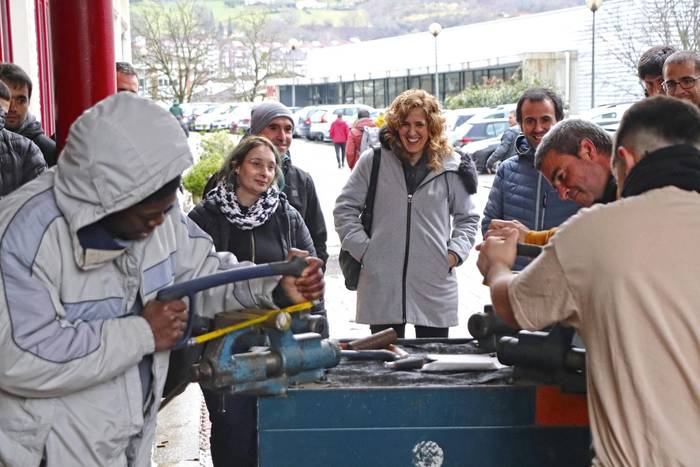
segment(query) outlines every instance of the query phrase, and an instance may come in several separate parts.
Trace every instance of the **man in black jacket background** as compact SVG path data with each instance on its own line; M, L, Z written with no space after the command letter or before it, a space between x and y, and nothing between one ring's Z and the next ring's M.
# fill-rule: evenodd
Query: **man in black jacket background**
M12 63L0 63L0 81L4 82L11 91L11 104L6 119L6 128L29 139L39 147L48 166L54 166L57 160L56 143L45 134L40 122L29 112L29 108L32 91L32 81L22 68Z
M5 116L10 108L11 96L10 89L0 80L0 197L7 195L25 183L33 179L46 169L46 164L38 147L28 139L4 129Z

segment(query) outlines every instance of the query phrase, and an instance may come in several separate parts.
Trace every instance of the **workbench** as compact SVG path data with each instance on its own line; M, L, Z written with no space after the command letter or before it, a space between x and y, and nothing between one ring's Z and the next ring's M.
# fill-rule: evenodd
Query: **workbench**
M582 467L590 465L590 439L584 394L562 394L558 388L525 382L513 382L511 368L494 371L436 374L385 369L379 362L344 362L330 370L323 381L290 388L286 396L258 398L259 458L261 467L425 466L534 467ZM399 342L408 351L467 353L480 351L467 341L446 340L441 344L414 345L416 340Z

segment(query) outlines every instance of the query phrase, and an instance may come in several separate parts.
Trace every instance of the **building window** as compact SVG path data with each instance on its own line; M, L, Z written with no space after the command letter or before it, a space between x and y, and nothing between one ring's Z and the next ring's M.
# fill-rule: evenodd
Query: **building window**
M343 98L342 102L346 103L350 103L354 102L353 82L345 82L347 83L343 83Z
M444 79L445 84L444 91L444 95L447 97L453 96L457 94L461 91L461 87L460 78L461 73L457 72L453 72L445 74Z
M433 85L434 75L422 75L420 78L420 89L422 89L429 93L434 94L434 87Z
M374 107L386 107L385 79L374 80Z
M371 106L374 106L373 88L373 84L371 80L367 80L362 82L363 92L363 98L362 102L358 102Z

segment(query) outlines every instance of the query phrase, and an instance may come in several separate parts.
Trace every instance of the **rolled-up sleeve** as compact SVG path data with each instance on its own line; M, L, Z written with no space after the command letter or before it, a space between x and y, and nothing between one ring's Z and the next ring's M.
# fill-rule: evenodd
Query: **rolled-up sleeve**
M514 316L517 322L523 329L532 330L538 330L557 322L565 322L576 327L580 322L579 311L573 294L563 269L558 259L554 245L549 244L543 251L532 263L515 277L509 286L508 293Z

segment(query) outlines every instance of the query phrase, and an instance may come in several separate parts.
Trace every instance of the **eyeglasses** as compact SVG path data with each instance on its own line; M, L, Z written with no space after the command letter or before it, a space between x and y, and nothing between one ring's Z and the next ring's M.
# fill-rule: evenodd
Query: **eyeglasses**
M698 79L700 79L700 76L687 76L679 79L679 81L667 80L662 83L663 88L667 93L674 92L679 84L682 89L687 90L693 87Z

